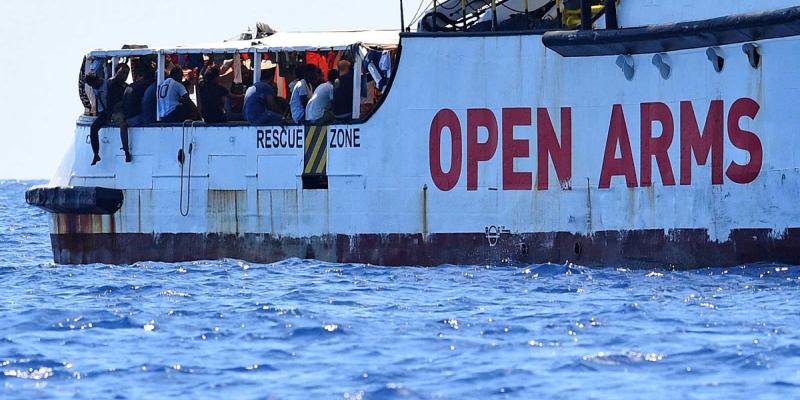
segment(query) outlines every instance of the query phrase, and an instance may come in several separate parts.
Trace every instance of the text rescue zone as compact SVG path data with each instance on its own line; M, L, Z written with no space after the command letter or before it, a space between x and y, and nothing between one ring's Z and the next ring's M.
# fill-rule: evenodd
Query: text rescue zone
M677 133L673 112L667 104L657 102L641 104L639 111L641 116L640 174L638 180L628 127L623 106L618 104L613 106L599 182L599 189L610 188L612 177L622 176L630 188L652 186L653 162L654 158L664 186L692 185L693 156L697 165L705 165L711 160L712 185L720 185L724 183L723 166L724 137L726 129L731 144L749 154L749 162L743 165L733 162L728 165L724 173L733 183L746 184L753 182L759 175L763 160L762 144L757 134L740 128L741 119L755 119L760 109L759 103L749 98L742 98L732 103L726 114L725 103L721 100L711 101L702 132L691 101L680 102ZM490 109L468 109L466 121L466 184L468 192L478 190L478 164L492 160L498 151L498 140L501 135L503 190L532 190L534 173L515 170L514 159L530 158L530 140L514 138L514 127L532 126L532 108L504 108L502 112L502 124L499 135L497 117ZM436 114L431 124L429 140L429 157L431 176L436 187L443 191L450 191L456 187L462 176L463 131L458 115L450 109L443 109ZM569 189L572 176L572 108L561 108L561 136L559 141L547 108L536 109L537 121L535 137L537 144L536 189L549 190L548 160L551 159L562 188ZM668 152L676 138L680 147L679 175L677 184ZM450 153L450 166L442 168L442 151ZM449 133L451 148L441 148L446 129ZM656 122L662 126L662 135L653 138L653 127ZM478 138L479 127L488 133L488 139L482 143Z
M292 149L296 148L303 149L305 127L298 127L294 128L257 129L257 149L287 148ZM327 134L330 148L361 148L361 143L360 128L330 128Z

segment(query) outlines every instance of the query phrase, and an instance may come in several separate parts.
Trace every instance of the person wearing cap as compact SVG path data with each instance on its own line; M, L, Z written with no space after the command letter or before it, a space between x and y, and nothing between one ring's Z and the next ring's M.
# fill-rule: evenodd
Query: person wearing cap
M276 93L273 83L275 76L275 71L276 65L272 62L267 60L262 62L261 67L262 71L261 76L261 80L248 88L245 94L243 111L245 119L251 124L256 125L273 125L282 123L282 115L278 113L278 106L275 99Z

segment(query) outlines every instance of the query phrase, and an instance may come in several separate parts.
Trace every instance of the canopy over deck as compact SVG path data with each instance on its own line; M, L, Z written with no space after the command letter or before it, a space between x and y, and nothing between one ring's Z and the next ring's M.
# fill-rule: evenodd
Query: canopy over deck
M169 54L178 54L201 53L205 54L266 52L275 51L304 51L327 50L344 50L355 44L388 48L394 47L399 44L399 30L369 30L365 31L300 32L279 32L265 38L249 41L231 41L164 48L129 49L111 50L96 50L89 53L89 57L120 57L141 56L160 53Z

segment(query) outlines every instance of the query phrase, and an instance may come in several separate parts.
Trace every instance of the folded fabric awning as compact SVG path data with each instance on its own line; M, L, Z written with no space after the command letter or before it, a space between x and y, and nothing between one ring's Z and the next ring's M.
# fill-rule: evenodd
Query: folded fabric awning
M267 52L272 51L305 51L328 50L344 50L355 44L391 49L399 45L399 30L368 30L364 31L301 32L279 32L264 38L255 40L218 42L166 48L132 49L110 50L96 50L89 53L89 57L119 57L140 56L162 52L166 54L178 54L201 53L206 54L237 53L251 53L255 51Z
M254 48L259 50L280 51L303 51L326 50L343 50L357 43L369 46L384 47L396 47L399 43L399 30L372 30L369 31L312 32L302 33L279 32L259 40Z

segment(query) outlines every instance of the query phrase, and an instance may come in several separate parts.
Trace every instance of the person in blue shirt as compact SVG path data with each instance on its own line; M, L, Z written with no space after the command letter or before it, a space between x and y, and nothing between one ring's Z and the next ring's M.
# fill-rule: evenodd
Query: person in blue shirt
M151 86L154 81L152 71L145 67L142 67L134 71L134 80L132 84L127 87L123 96L123 109L128 127L137 127L143 125L143 115L144 111L143 107L145 91Z
M291 87L291 91L290 102L292 118L296 123L302 123L305 119L306 107L313 92L312 83L317 76L315 66L304 64L298 66L295 71L298 79Z
M143 125L143 114L144 116L143 104L144 96L147 89L154 81L152 72L149 68L140 66L134 70L134 82L125 89L122 100L122 108L125 118L120 124L120 135L123 149L127 163L132 161L132 156L130 152L128 132L128 127L138 127Z
M280 124L283 118L277 111L279 107L276 102L276 90L271 84L275 76L275 67L270 63L271 68L266 69L262 69L261 81L257 82L246 91L245 95L243 111L245 119L251 124L256 125L271 125Z
M142 116L141 121L142 125L152 124L157 122L157 82L152 78L152 82L146 89L143 96L141 105L142 111Z

